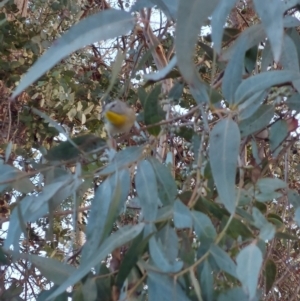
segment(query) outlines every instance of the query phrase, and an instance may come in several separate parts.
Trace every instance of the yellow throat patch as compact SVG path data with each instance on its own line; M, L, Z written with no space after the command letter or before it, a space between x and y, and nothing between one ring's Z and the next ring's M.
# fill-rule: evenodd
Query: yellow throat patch
M116 126L122 126L126 123L127 119L127 116L125 115L119 114L112 111L107 111L105 114L105 116L110 123Z

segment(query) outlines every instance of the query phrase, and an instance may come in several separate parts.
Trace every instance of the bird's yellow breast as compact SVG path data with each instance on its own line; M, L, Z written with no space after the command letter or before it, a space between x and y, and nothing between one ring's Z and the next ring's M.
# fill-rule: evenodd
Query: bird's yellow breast
M126 115L116 113L111 111L107 111L105 114L106 117L108 121L114 125L119 127L124 125L126 123L127 119Z

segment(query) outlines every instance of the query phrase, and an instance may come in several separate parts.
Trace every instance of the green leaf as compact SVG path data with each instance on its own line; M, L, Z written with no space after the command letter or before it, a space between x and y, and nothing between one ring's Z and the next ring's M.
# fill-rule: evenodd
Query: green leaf
M55 284L58 285L62 284L66 279L66 278L71 276L76 270L76 268L70 265L51 258L44 257L31 254L20 254L20 258L27 259L38 268L42 275Z
M44 301L48 301L64 292L68 287L73 285L89 273L91 268L97 265L109 254L114 250L119 247L127 243L133 239L144 229L144 223L140 223L134 226L125 226L114 233L104 241L98 250L97 254L91 258L84 266L80 266L80 268L74 273L54 292Z
M248 239L253 237L252 233L246 225L239 220L235 218L231 221L231 222L228 228L227 232L232 238L236 239L240 236L243 238ZM228 221L228 217L224 217L222 221L222 224L225 225Z
M279 0L262 1L258 0L253 0L254 5L256 11L261 19L263 25L271 45L275 61L278 62L280 57L282 48L284 31L283 30L283 11L282 2Z
M215 0L210 1L200 0L190 0L188 6L185 0L179 0L178 13L175 36L175 46L179 69L183 77L189 85L191 92L197 103L209 102L208 95L206 87L201 80L198 73L195 68L194 61L194 53L195 47L201 27L212 13L219 1Z
M128 147L116 153L114 157L110 163L98 173L95 175L101 176L108 175L114 172L119 169L123 168L132 164L140 159L142 155L144 148L143 146L131 146L133 147Z
M298 239L298 236L295 236L288 233L280 232L276 232L275 237L279 239L290 240L298 241L299 237Z
M18 191L24 193L28 193L34 190L34 186L28 177L27 174L12 166L5 164L0 164L0 192L10 186L17 190Z
M165 113L162 109L160 103L159 96L161 92L161 85L156 85L155 87L147 96L144 103L144 120L146 125L151 125L156 123L159 122L164 119L165 115ZM160 126L156 126L148 129L149 133L155 136L159 135L160 131Z
M178 0L150 0L152 3L156 5L164 12L166 16L174 21L176 20L177 11L178 5Z
M69 161L75 159L80 156L81 153L80 150L87 153L100 148L106 146L106 142L103 138L90 134L86 134L88 135L83 135L72 139L75 144L79 148L75 148L73 144L68 141L61 142L56 146L50 149L44 157L50 161Z
M295 216L294 220L295 220L298 226L300 226L300 207L298 207L295 212Z
M245 292L240 287L236 287L228 290L226 292L219 295L217 301L250 301L249 298ZM250 300L253 301L257 301L260 299L256 298L254 298Z
M264 216L257 208L253 207L252 212L253 217L254 221L254 225L259 229L260 229L260 233L259 237L264 241L268 241L273 239L276 231L276 228L272 224L268 222Z
M218 54L219 53L221 52L222 40L223 39L224 25L226 21L229 14L237 1L238 0L229 0L225 1L220 1L213 13L212 16L211 20L212 34L212 39L215 51L216 50Z
M74 176L68 175L61 178L57 179L57 182L54 182L44 187L43 191L37 195L29 195L22 199L20 203L20 211L25 222L35 222L39 218L47 214L49 209L48 202L50 199L54 198L55 202L54 205L58 206L63 199L67 197L82 183L80 179L79 180L75 174ZM8 249L12 243L15 251L19 250L19 238L22 232L22 228L21 221L19 219L18 206L16 206L12 212L9 225L8 234L4 244L5 248ZM67 193L65 194L60 194L61 190Z
M156 158L152 157L148 158L148 160L151 164L155 173L157 181L158 194L161 201L164 205L173 204L175 200L177 193L177 187L174 179L171 174L170 170L163 164L159 162Z
M250 118L259 108L263 102L267 94L265 91L261 91L263 92L258 92L254 94L249 98L241 104L238 106L239 112L239 120L242 121L242 120Z
M265 31L262 24L255 24L244 30L239 36L237 40L242 39L245 35L246 39L246 42L245 49L249 49L257 45L263 40L265 40ZM285 16L283 20L284 27L290 28L291 27L295 27L300 25L300 21L298 20L294 17L289 16ZM234 43L234 44L227 48L222 54L220 59L226 61L228 61L232 56L235 46L236 48L236 43Z
M237 265L236 273L239 279L240 280L245 291L249 295L249 299L253 299L255 297L257 288L259 274L263 259L262 254L259 248L256 245L252 244L241 250L236 259Z
M181 301L190 301L186 294L182 289L181 286L170 277L169 276L158 273L152 272L153 271L148 271L148 277L147 281L148 291L148 301L163 301L177 299Z
M256 185L260 191L266 193L270 193L279 189L283 189L287 187L287 186L286 182L277 178L262 178L257 181Z
M130 187L130 178L129 171L125 169L107 178L96 190L93 202L92 203L87 225L86 230L87 243L83 246L81 261L81 265L84 265L98 250L100 243L104 240L111 230L117 216L120 212L120 209L127 199Z
M244 39L240 39L237 46L234 51L233 56L227 65L224 75L222 83L222 92L230 106L233 103L237 104L239 103L235 101L234 97L237 87L241 84L242 80L242 77L244 69L245 46L245 42Z
M199 265L198 274L200 279L200 283L201 287L203 300L210 301L214 300L213 298L214 292L213 283L213 272L208 260L205 260L203 264Z
M177 63L177 59L175 55L170 61L167 66L154 73L145 74L143 78L147 81L151 81L156 82L161 80L165 78L169 73L176 65ZM159 89L159 96L161 89ZM161 1L163 0L159 0Z
M140 203L142 210L142 214L144 218L147 222L153 221L156 219L158 207L158 189L155 174L151 164L148 161L144 160L139 163L135 177L135 185L138 197L139 197Z
M245 56L244 62L245 66L245 69L248 74L252 74L251 73L254 69L256 65L257 58L258 52L258 47L256 44L255 46L247 50Z
M284 35L283 48L283 49L280 61L284 68L284 69L293 71L298 72L299 72L299 60L297 50L295 45L291 37L287 35ZM298 90L299 93L300 89L300 80L298 79L299 80L295 80L292 82L294 87Z
M180 200L176 200L174 204L174 224L177 229L192 228L192 224L193 224L191 213L188 207L183 204Z
M271 120L274 115L274 107L271 105L261 105L259 109L250 117L246 119L245 119L239 123L240 133L241 131L241 137L245 137L261 130L267 126Z
M36 62L25 75L18 86L13 93L12 98L14 98L57 63L71 53L92 43L117 37L128 33L133 27L135 23L135 17L129 13L122 10L108 9L85 18L74 26L58 40L54 42L53 46L40 58Z
M224 206L230 213L234 212L236 204L235 193L235 180L236 176L237 160L239 152L240 142L240 133L237 124L229 118L227 118L218 122L210 133L210 138L209 155L212 172L220 199Z
M121 289L132 268L133 268L139 259L139 258L144 252L152 235L152 234L148 235L147 237L143 239L143 232L141 232L141 234L136 237L133 241L127 252L126 252L121 264L116 280L116 284L119 289Z
M299 112L300 110L300 94L298 93L296 93L294 94L286 100L286 103L290 110L296 110L294 111Z
M292 206L296 208L300 207L300 196L297 192L296 190L289 189L288 192L288 200L291 205L292 203Z
M49 296L56 290L58 286L56 285L55 285L49 290L43 290L38 296L37 301L44 301ZM65 292L63 293L54 299L50 300L53 301L68 301L69 297L69 293Z
M250 97L256 92L263 91L275 85L281 84L295 80L300 79L300 73L298 72L281 70L279 71L271 71L263 72L254 76L252 76L242 81L242 82L238 87L235 94L235 101L240 103Z
M268 258L265 265L265 271L266 295L270 291L276 279L277 275L277 267L275 263L272 259Z
M82 287L82 293L84 297L84 301L93 301L97 300L97 291L96 278L94 277L89 277L84 283Z
M202 238L213 241L215 239L216 235L216 231L209 217L201 212L195 211L191 211L192 217L193 217L193 221L195 232L199 239L200 241Z
M236 269L236 265L234 262L226 252L218 246L214 244L213 243L210 247L210 252L212 255L219 268L232 276L236 278L237 278Z
M288 126L286 120L284 120L280 119L273 124L270 129L270 138L269 136L270 141L271 151L275 151L282 143L288 136L289 132L288 130Z
M261 71L267 71L268 67L273 64L273 60L272 51L270 44L267 40L265 43L265 45L262 54Z
M168 225L166 225L157 235L150 238L149 245L149 249L150 255L152 260L159 269L164 272L169 273L175 273L179 271L183 266L183 262L177 260L178 256L178 249L179 247L178 242L178 238L175 230Z

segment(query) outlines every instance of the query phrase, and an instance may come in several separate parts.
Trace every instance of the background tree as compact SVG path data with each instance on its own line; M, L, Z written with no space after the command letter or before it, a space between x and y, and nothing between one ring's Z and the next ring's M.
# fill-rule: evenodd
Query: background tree
M299 3L295 0L251 1L157 0L80 2L72 1L4 1L1 5L0 24L1 154L0 177L1 199L0 300L101 300L299 300L298 280L300 207L299 189L298 124L300 78L299 67L300 39ZM100 114L104 103L118 97L135 109L139 126L126 136L116 137L117 150L109 149Z

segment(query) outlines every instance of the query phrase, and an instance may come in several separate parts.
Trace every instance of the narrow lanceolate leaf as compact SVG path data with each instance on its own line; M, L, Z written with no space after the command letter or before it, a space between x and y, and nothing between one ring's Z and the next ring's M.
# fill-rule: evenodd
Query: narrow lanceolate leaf
M73 27L50 47L50 48L30 69L25 75L18 86L13 93L12 97L15 97L62 59L71 53L89 44L102 40L110 39L128 33L133 27L136 19L129 13L121 10L109 9L100 12L84 19Z
M213 176L219 196L221 201L229 212L233 213L235 209L235 184L237 161L240 143L240 132L236 123L232 119L228 118L220 121L213 129L210 134L209 158Z
M257 92L262 91L276 85L288 82L295 80L300 79L300 72L288 71L283 70L281 71L273 71L263 72L254 76L252 76L242 81L242 82L237 89L235 95L235 100L240 103Z
M151 156L148 160L151 164L155 173L157 179L158 191L159 197L163 205L173 204L175 200L177 193L177 187L174 178L173 178L171 173L167 166L159 162L156 158L152 157Z
M178 0L150 0L153 4L157 5L165 14L167 17L173 20L177 19L176 18L178 5Z
M282 0L271 0L267 1L253 0L256 11L261 19L263 25L267 35L268 39L270 42L275 61L279 60L281 53L283 41L283 17Z
M181 287L172 277L158 273L153 272L148 270L148 277L147 281L148 291L148 301L161 301L170 300L191 301L187 296L187 294L183 291Z
M87 265L82 266L78 269L61 285L46 299L46 301L53 300L57 296L58 296L63 292L70 286L76 283L86 275L90 272L91 268L97 265L107 256L114 250L119 247L127 243L135 238L144 228L144 223L140 223L134 226L125 226L114 233L102 243L101 247L98 250L97 254L91 258L86 264Z
M250 300L255 297L257 288L259 274L263 259L262 254L259 248L256 245L252 244L242 250L238 255L236 259L237 263L237 268L236 272L239 279L240 280L245 291L249 296Z
M146 221L153 221L156 219L158 207L158 191L156 179L154 171L151 164L145 160L140 162L138 166L137 171L135 178L135 185L137 193L139 198L143 216Z
M218 5L214 11L212 15L211 23L212 31L212 41L214 45L214 49L219 53L220 53L222 44L222 41L224 29L224 25L228 16L228 15L234 6L237 1L238 0L228 0L226 1L220 1Z
M270 145L271 151L275 151L280 145L287 137L289 133L288 129L288 125L286 120L279 120L273 124L270 129Z
M251 134L259 131L266 127L269 123L274 115L274 109L273 105L261 105L259 109L250 117L241 121L239 125L241 136L244 137Z
M200 28L212 13L219 1L215 0L208 1L204 0L191 0L187 2L184 0L179 0L178 13L175 37L175 44L178 66L182 75L190 87L192 93L197 102L208 102L208 94L205 86L199 77L198 73L195 68L194 61L194 51L196 42L200 33Z
M238 39L240 39L244 36L246 36L246 42L245 49L247 50L258 44L263 40L264 40L266 35L265 34L264 28L262 24L256 24L252 26L251 26L242 32ZM283 20L284 27L290 28L291 27L295 27L300 25L300 21L295 18L296 17L286 16ZM222 53L221 58L221 59L226 61L230 59L232 57L235 46L236 48L236 43L233 44L233 45L229 47Z
M268 259L266 262L265 267L265 272L266 294L269 292L273 285L276 279L277 273L277 267L275 263L272 259Z
M230 104L234 104L234 95L238 86L239 86L242 81L243 70L244 68L245 46L245 39L240 39L236 48L235 49L233 57L231 59L226 67L222 83L222 90L227 102Z
M285 35L284 37L283 44L283 49L280 61L284 68L284 69L292 71L299 72L299 60L296 46L293 40L289 35ZM300 91L300 79L293 81L293 85L298 92Z
M48 280L53 282L55 284L59 285L63 283L67 277L69 277L77 270L74 266L61 262L52 258L48 258L31 254L21 254L20 257L26 259L27 259L32 263L39 269L43 276L47 278Z
M219 268L229 274L236 278L237 278L236 271L236 265L234 262L227 253L218 246L214 244L212 244L210 248L210 252L215 260Z

